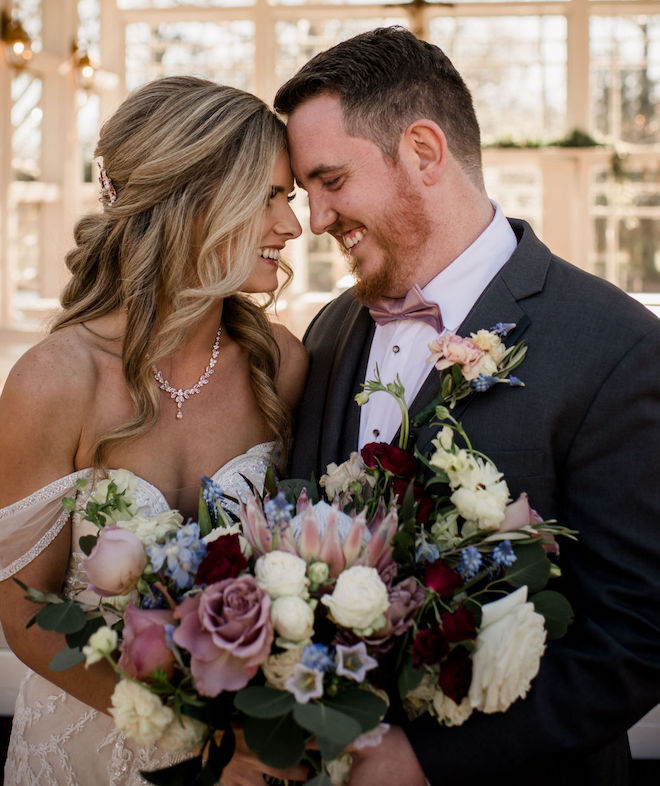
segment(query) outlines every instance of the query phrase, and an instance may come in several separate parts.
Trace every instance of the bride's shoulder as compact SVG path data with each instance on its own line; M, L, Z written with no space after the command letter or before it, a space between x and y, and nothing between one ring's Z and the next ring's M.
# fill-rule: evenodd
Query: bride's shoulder
M307 375L309 361L307 352L301 341L296 337L283 325L279 323L271 323L272 330L280 352L280 368L276 382L277 389L280 396L292 407L296 406L302 394Z

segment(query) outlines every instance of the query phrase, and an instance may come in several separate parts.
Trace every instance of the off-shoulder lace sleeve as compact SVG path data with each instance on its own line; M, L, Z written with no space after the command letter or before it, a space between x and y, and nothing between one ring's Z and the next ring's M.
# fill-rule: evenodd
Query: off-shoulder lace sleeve
M9 578L36 558L54 539L62 529L70 514L62 508L63 497L75 495L77 480L82 477L91 477L91 470L85 469L71 474L52 482L47 486L20 500L0 510L0 581Z

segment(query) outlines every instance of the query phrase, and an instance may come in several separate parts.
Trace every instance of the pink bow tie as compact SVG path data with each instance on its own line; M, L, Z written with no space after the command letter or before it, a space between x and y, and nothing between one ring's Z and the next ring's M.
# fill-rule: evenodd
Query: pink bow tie
M374 301L363 303L369 309L371 316L378 325L384 325L390 322L403 319L410 319L419 320L433 327L440 333L443 329L443 323L438 303L432 303L424 298L418 285L414 285L403 298L394 298L382 297Z

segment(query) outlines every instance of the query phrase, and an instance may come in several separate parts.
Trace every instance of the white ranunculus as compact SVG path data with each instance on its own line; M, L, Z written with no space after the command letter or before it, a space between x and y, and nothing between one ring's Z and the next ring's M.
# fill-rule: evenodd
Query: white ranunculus
M183 516L175 510L168 510L153 516L146 516L138 513L127 520L117 520L117 526L135 533L145 547L161 542L165 542L168 535L177 531L183 522Z
M545 647L546 634L543 616L535 612L533 604L527 601L527 587L523 586L508 596L483 606L481 629L477 637L472 657L473 663L473 675L468 697L472 707L486 713L505 711L514 701L525 696L529 689L532 679L536 676Z
M117 633L108 626L104 625L97 630L89 637L88 642L81 650L86 657L85 666L86 667L102 660L116 649L118 642L118 638Z
M375 477L367 473L359 452L352 452L348 460L339 465L333 462L327 466L326 473L319 479L319 485L325 489L328 499L332 500L335 495L340 495L348 491L352 482L357 481L363 486L367 484L372 487L375 483Z
M291 642L301 642L311 638L314 630L314 613L309 603L298 596L277 597L273 602L271 608L271 620L274 628L279 636Z
M127 503L133 502L133 493L137 487L137 477L131 472L125 469L111 470L108 477L97 481L90 496L91 500L99 502L106 502L108 488L111 482L115 484L118 493L124 492L124 498Z
M159 747L168 752L173 753L184 753L189 752L199 747L205 736L208 726L200 721L189 716L183 715L180 721L175 717L158 741Z
M434 691L432 704L435 715L439 723L443 723L447 726L457 726L463 724L471 714L473 709L471 705L469 697L464 697L460 704L457 704L441 690L438 689Z
M505 516L506 507L510 499L508 487L501 474L493 464L477 458L477 464L470 472L463 474L460 487L455 490L450 499L457 509L460 515L467 520L477 522L482 529L497 529Z
M329 574L329 567L327 563L322 561L315 561L308 566L308 577L311 583L315 585L320 585L327 581Z
M158 741L175 718L175 714L172 709L164 705L158 697L140 684L132 680L120 680L115 687L111 700L113 706L109 709L109 713L113 716L116 728L140 746L148 746Z
M322 596L321 601L329 608L333 618L339 625L359 631L375 630L383 624L383 616L389 605L387 588L381 579L376 569L364 566L353 566L339 575L332 594Z
M277 550L261 555L255 565L255 578L259 587L273 599L285 596L307 596L308 579L306 575L307 567L305 560L293 554Z

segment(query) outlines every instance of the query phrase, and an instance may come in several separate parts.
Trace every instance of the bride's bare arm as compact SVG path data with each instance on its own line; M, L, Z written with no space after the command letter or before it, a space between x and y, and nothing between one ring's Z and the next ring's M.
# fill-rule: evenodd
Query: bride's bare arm
M74 471L76 454L87 393L92 380L88 379L91 370L73 346L53 337L28 352L14 367L5 385L0 401L0 508L24 498L55 480ZM28 666L83 701L103 711L107 709L114 684L114 673L108 664L99 664L87 670L82 666L62 672L53 672L48 668L49 660L66 645L61 635L44 631L35 625L26 630L26 624L40 607L24 599L24 593L10 577L0 584L0 621L11 649ZM23 582L42 591L61 592L71 549L71 529L67 524L43 552L14 576Z

